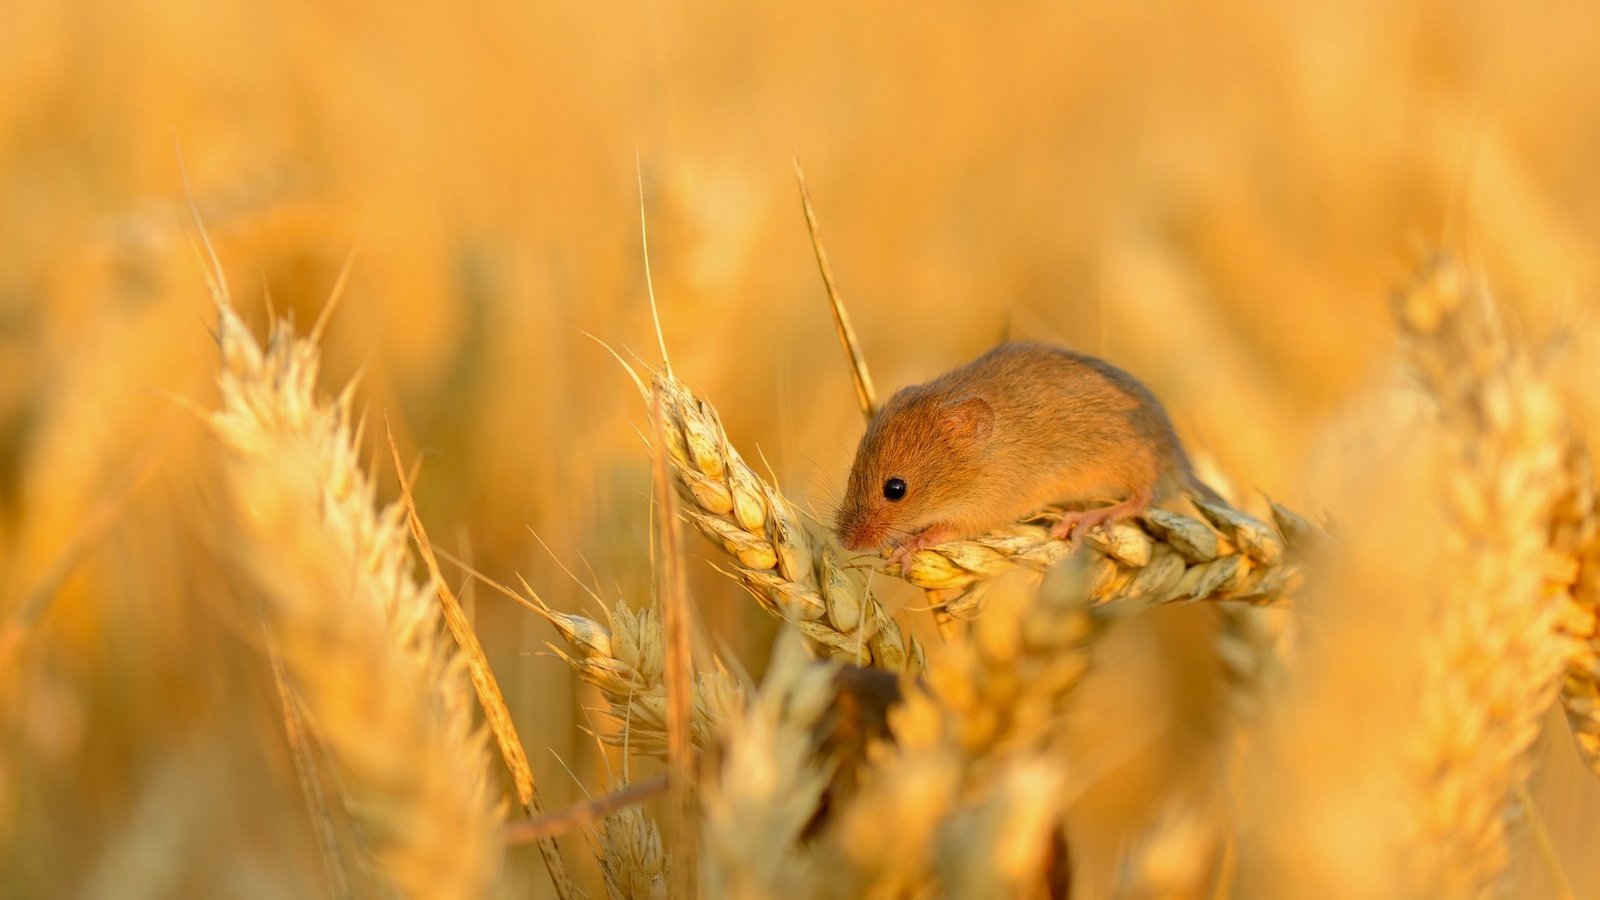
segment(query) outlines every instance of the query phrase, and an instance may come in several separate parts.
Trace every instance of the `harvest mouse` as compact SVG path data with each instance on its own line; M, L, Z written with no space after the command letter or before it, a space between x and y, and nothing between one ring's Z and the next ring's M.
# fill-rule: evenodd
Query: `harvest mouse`
M892 558L902 562L918 548L982 533L1052 504L1073 506L1051 534L1068 539L1090 527L1137 514L1182 490L1216 503L1221 498L1196 478L1162 404L1138 379L1102 359L1041 343L1004 343L971 362L925 383L900 389L874 416L859 444L834 530L850 550L893 550Z

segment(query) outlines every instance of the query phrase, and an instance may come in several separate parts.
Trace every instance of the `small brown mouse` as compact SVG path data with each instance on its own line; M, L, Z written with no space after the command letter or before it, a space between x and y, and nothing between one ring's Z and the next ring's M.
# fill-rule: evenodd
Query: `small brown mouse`
M1134 515L1182 490L1217 503L1220 497L1197 479L1162 404L1138 379L1102 359L1041 343L1004 343L971 362L930 381L901 389L875 414L859 444L835 526L836 535L850 550L893 550L891 558L902 562L918 548L982 533L1053 504L1082 507L1098 502L1110 505L1069 511L1052 533L1068 539L1090 527Z

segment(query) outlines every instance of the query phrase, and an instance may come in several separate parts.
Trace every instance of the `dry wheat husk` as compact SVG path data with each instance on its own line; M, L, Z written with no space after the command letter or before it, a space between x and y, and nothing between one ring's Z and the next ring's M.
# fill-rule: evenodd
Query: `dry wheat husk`
M499 869L502 808L490 784L484 735L472 728L473 704L461 657L440 632L432 585L415 582L401 508L375 504L373 485L357 461L358 438L351 426L349 389L331 402L317 395L319 355L314 342L296 338L286 322L277 322L263 348L220 296L218 335L223 364L218 380L222 406L209 419L214 433L229 452L227 479L236 512L232 540L239 559L259 588L265 619L281 651L287 680L336 777L340 795L381 886L409 897L478 897L487 892Z

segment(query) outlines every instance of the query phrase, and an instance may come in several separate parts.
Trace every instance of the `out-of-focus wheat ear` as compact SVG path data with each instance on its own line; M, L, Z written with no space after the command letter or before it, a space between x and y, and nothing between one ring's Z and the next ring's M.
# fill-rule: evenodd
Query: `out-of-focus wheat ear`
M1225 836L1218 829L1223 817L1213 803L1182 797L1172 799L1164 805L1152 826L1126 850L1119 865L1117 896L1138 900L1202 900L1215 896L1230 896L1227 886L1216 884L1225 855L1222 844Z
M969 640L948 646L926 673L922 690L908 691L908 701L890 717L898 742L909 749L918 743L900 732L905 726L921 734L923 727L911 725L912 720L934 712L939 720L939 736L971 760L989 758L1013 748L1034 748L1051 739L1062 723L1060 713L1091 666L1092 651L1107 626L1118 616L1118 610L1094 605L1091 595L1092 571L1083 559L1072 559L1051 570L1039 586L1019 577L992 594L990 607L973 624ZM932 708L912 702L919 694L925 694Z
M823 536L805 527L786 498L754 472L729 441L713 407L665 373L656 373L652 381L665 413L660 440L672 480L684 504L683 515L732 561L731 573L768 612L794 622L799 631L830 655L897 671L916 665L923 655L914 638L902 632L889 612L871 595L860 572L843 564L837 549Z
M1065 708L1090 668L1093 648L1123 606L1095 606L1089 595L1093 575L1084 559L1072 559L1050 571L1041 585L1019 573L997 579L985 614L974 621L967 639L935 647L921 681L905 684L904 699L888 712L894 746L882 748L862 777L863 789L836 817L816 852L830 876L830 896L896 896L972 885L971 872L1009 878L1034 871L1037 837L1060 825L1067 791L1017 791L1018 785L1057 783L1061 761L1054 749L1068 723ZM1017 845L1005 847L972 837L974 822L1003 823L1019 837ZM940 861L941 853L970 842L970 859ZM957 880L954 885L940 883L943 876Z
M1062 810L1049 799L1064 794L1068 780L1060 760L1043 754L1007 761L979 802L953 815L939 830L933 873L942 890L941 896L979 900L996 896L1041 898L1050 896L1051 871L1055 855L1064 852L1064 845L1058 848Z
M800 836L815 814L829 778L815 757L813 736L834 695L834 665L812 662L799 640L791 634L780 639L765 678L743 714L726 724L719 776L705 789L705 884L711 896L743 898L817 895L811 880L818 876L800 849Z
M409 896L476 897L487 893L500 867L502 806L491 787L484 734L474 729L463 660L441 633L432 587L415 582L399 506L376 506L371 479L358 463L347 392L332 402L317 394L319 348L295 337L286 322L275 323L266 347L259 345L219 292L220 406L210 417L211 430L227 452L226 480L234 509L227 541L259 593L264 616L282 654L283 671L334 775L380 890Z
M652 607L632 610L620 602L606 612L607 626L583 616L554 611L529 590L535 610L556 628L568 649L552 648L581 678L600 689L609 704L608 714L625 727L625 731L600 735L607 743L620 746L625 743L632 752L664 758L667 751L667 705L664 672L665 647L659 615ZM712 746L723 723L743 709L745 692L740 682L718 664L713 669L697 673L692 687L690 737L694 747L702 751Z
M794 166L804 215L814 253L828 297L837 333L851 368L852 378L864 417L870 421L875 415L878 409L873 383L847 312L836 286L826 252L821 241L820 232L803 171L796 156Z
M418 514L411 485L390 428L386 419L385 433L401 490L401 496L413 539L433 581L445 622L465 660L473 687L490 729L512 778L520 806L529 818L542 814L543 808L531 768L496 679L474 630L459 602L441 572L429 538ZM539 850L558 896L567 900L578 893L568 874L558 846L553 838L538 840Z
M598 847L597 858L609 900L668 900L672 883L672 860L666 849L657 826L639 807L632 807L606 817L594 830Z
M1562 687L1561 698L1580 758L1595 773L1600 776L1600 497L1597 493L1591 456L1587 448L1574 445L1567 459L1568 491L1558 504L1551 534L1552 557L1550 583L1569 597L1560 625L1560 630L1572 640L1572 649Z
M1239 604L1218 604L1223 623L1215 640L1215 653L1222 666L1224 679L1228 688L1228 701L1237 724L1247 727L1258 717L1265 692L1282 678L1285 649L1292 641L1294 624L1287 611Z
M1418 647L1425 665L1413 736L1415 796L1405 806L1414 813L1417 888L1435 896L1479 896L1493 891L1509 862L1505 815L1530 772L1527 752L1561 686L1561 676L1573 654L1573 640L1559 629L1572 595L1550 581L1551 540L1564 497L1572 492L1568 463L1574 441L1565 406L1546 368L1506 333L1492 297L1447 260L1434 265L1396 299L1397 318L1404 335L1404 357L1436 407L1443 454L1438 491L1450 528L1434 596L1434 621Z
M1589 769L1600 776L1600 613L1593 604L1586 607L1576 605L1562 624L1563 630L1578 640L1578 648L1568 662L1567 676L1563 687L1562 700L1579 754Z

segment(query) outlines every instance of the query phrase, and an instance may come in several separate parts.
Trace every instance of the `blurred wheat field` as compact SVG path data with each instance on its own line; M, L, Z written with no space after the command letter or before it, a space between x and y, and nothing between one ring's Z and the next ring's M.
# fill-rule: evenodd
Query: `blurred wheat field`
M734 480L684 497L681 561L692 612L700 850L687 861L671 798L558 838L561 860L584 895L661 896L693 870L703 894L1026 896L1070 854L1073 896L1600 896L1600 782L1575 747L1554 695L1592 620L1593 474L1600 298L1600 11L1578 3L807 4L226 4L12 0L0 14L0 712L0 896L558 896L538 847L498 839L526 816L433 605L434 584L409 540L383 425L392 428L432 544L507 586L525 578L548 614L528 610L441 559L499 683L547 812L666 772L645 703L664 703L654 598L651 408L598 336L648 380L657 360L639 239L638 161L674 405L664 434L726 431L710 456L685 438L673 479L706 465ZM803 163L832 263L880 392L933 376L1009 336L1053 341L1111 358L1161 396L1206 476L1263 527L1184 515L1261 579L1297 542L1261 494L1334 532L1337 562L1304 563L1278 610L1211 601L1137 607L1138 577L1109 544L1090 547L1091 569L984 575L984 602L944 640L913 584L841 563L820 543L862 426L799 208L791 160ZM921 669L853 796L797 747L830 716L830 685L768 614L817 603L804 638L887 668ZM317 462L317 478L216 424L240 409L227 374L283 390L261 420ZM174 143L241 322L232 333L213 302ZM313 347L273 336L280 320L311 332L348 261L345 295ZM1170 534L1122 536L1176 566ZM825 794L832 824L800 833ZM353 559L369 579L341 594ZM628 733L606 713L636 704ZM310 451L286 422L323 435Z

